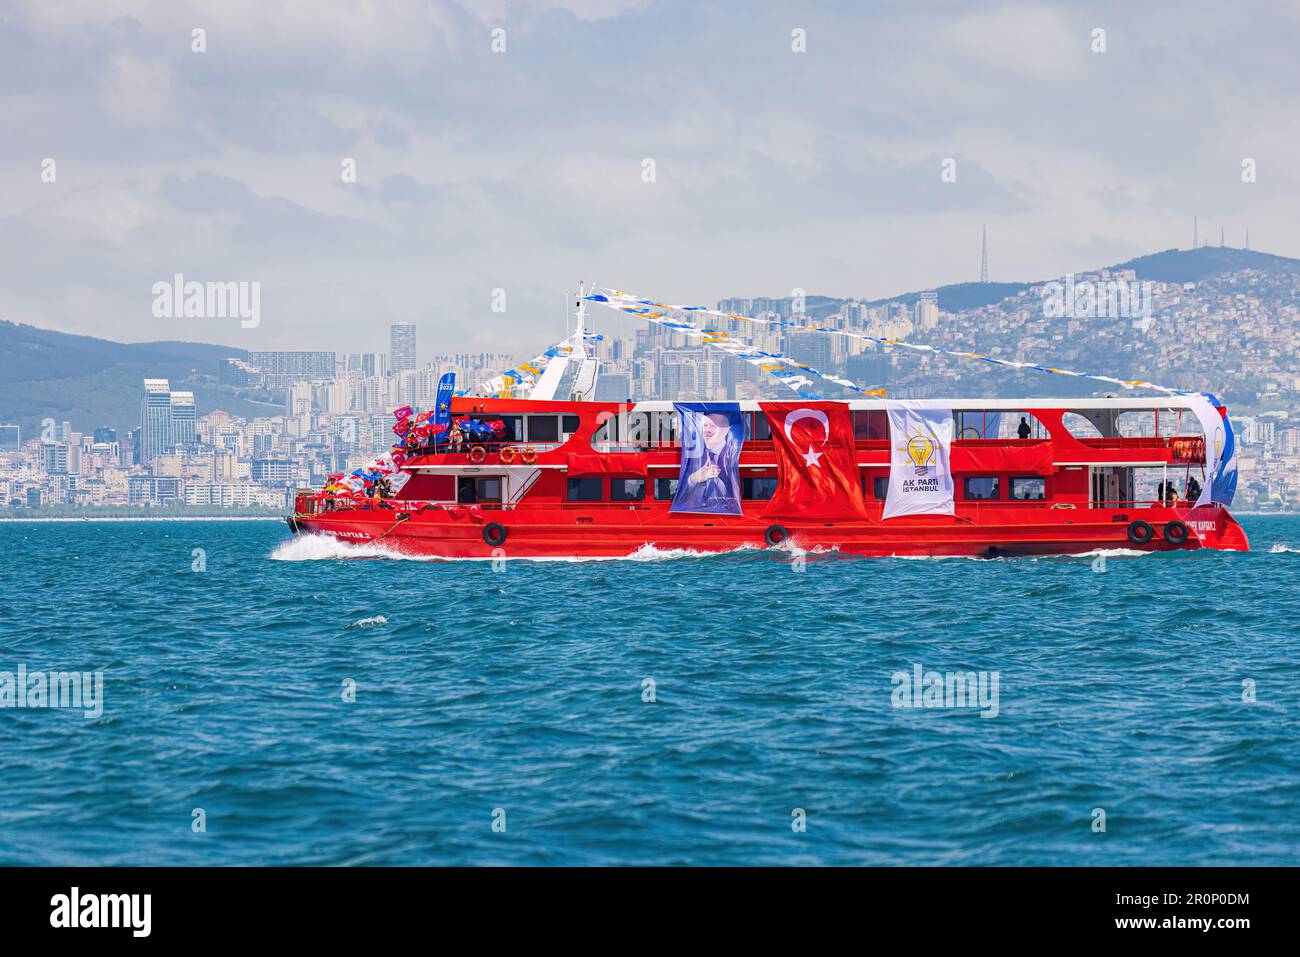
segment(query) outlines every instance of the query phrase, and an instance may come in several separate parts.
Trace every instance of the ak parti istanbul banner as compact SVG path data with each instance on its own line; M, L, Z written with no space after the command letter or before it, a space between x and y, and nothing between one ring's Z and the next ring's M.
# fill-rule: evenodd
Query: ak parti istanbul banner
M744 423L738 403L673 403L681 422L681 444L682 454L678 484L670 508L671 512L742 515L739 461L745 435Z
M824 519L848 518L864 519L866 515L860 472L856 459L851 413L843 403L821 402L759 404L769 423L780 476L778 488L763 515L774 518L789 517Z
M891 451L889 482L882 519L911 514L954 514L954 486L950 463L950 454L953 429L953 414L951 408L920 402L899 401L887 403Z

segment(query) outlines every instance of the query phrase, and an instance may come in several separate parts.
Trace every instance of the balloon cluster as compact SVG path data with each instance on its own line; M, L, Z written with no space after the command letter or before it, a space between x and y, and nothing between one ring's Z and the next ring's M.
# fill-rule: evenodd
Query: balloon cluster
M394 410L397 421L392 428L401 441L392 445L392 453L396 459L400 455L399 467L413 451L439 441L455 442L457 436L466 441L486 441L498 438L506 431L505 423L499 419L486 422L473 419L467 415L459 415L452 417L449 423L436 422L432 410L416 413L409 406Z
M321 497L336 497L358 501L373 495L379 482L385 480L393 493L398 492L410 476L404 469L408 458L430 445L440 441L453 443L458 439L462 441L488 441L501 436L506 431L505 423L499 419L486 422L475 420L466 415L454 416L449 423L435 422L433 410L416 413L409 405L393 411L397 422L391 427L399 440L367 468L358 468L349 475L338 473L329 475Z

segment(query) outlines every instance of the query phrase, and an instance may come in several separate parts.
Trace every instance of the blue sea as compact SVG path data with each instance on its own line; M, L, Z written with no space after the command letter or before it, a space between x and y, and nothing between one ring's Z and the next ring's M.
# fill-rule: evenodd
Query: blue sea
M0 523L0 672L102 672L102 708L0 708L0 864L569 865L1300 865L1300 518L1244 516L1253 553L1108 554L1046 559L852 559L753 551L708 558L644 549L634 560L506 563L418 561L316 538L293 539L279 522ZM918 671L997 676L996 709L936 693L930 705L902 689Z

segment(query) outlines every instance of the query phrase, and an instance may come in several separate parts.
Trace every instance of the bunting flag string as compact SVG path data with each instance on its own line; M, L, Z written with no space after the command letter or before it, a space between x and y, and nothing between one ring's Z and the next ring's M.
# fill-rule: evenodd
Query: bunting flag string
M784 354L754 349L753 345L722 332L702 327L690 322L665 315L655 309L666 309L687 312L698 312L746 321L747 317L707 310L702 307L670 306L598 287L584 300L601 304L638 316L709 347L722 351L751 364L770 375L805 399L820 400L824 398L821 394L805 389L819 381L833 383L855 394L883 398L886 394L884 388L863 388L850 380L824 372ZM769 321L754 319L749 321L764 323ZM801 330L809 327L793 327Z
M822 397L802 390L810 381L808 375L843 386L853 392L869 395L883 394L883 390L865 390L846 380L828 375L784 355L761 352L725 333L709 330L685 319L667 316L659 310L708 316L735 321L782 327L796 331L839 335L888 347L900 347L917 351L975 360L1006 367L1101 381L1128 389L1145 388L1173 395L1199 395L1198 391L1171 388L1142 380L1126 380L1109 376L1063 369L1032 362L1011 360L896 339L881 338L854 331L776 320L762 319L695 306L669 304L598 286L585 299L644 318L708 345L715 345L773 374L805 398L818 399Z
M571 354L574 350L573 337L570 336L530 360L478 385L475 389L476 394L501 398L526 398L549 363L558 356ZM584 337L588 341L601 341L603 336L587 332Z

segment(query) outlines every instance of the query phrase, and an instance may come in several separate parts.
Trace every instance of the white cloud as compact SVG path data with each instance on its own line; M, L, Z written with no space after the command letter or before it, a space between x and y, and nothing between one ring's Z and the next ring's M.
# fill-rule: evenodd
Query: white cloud
M167 63L155 60L149 60L127 53L119 53L109 59L101 93L101 102L108 115L127 129L143 126L159 126L175 120L171 73Z

